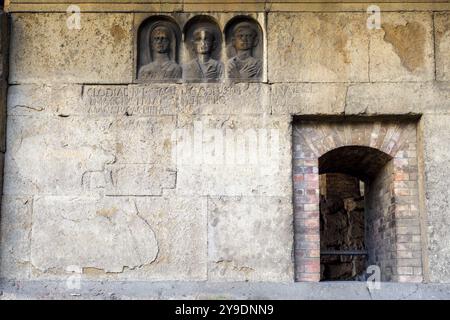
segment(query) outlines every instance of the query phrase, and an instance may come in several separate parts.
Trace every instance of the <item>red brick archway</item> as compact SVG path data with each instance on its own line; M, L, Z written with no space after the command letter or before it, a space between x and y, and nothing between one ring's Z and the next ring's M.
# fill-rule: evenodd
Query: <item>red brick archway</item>
M357 121L347 122L307 120L294 123L293 132L293 184L294 190L295 270L296 281L320 281L319 180L319 174L327 172L339 172L353 175L367 182L369 191L367 201L370 212L368 219L370 233L366 236L368 244L369 263L380 266L382 281L422 282L421 234L420 229L418 190L417 140L415 123L394 121Z

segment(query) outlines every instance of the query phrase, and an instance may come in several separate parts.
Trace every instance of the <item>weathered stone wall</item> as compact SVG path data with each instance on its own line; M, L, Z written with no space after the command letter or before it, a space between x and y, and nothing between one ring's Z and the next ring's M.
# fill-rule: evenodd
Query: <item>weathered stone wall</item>
M0 11L0 187L4 188L3 187L3 175L4 163L6 147L6 134L7 110L7 101L8 79L8 69L9 47L9 25L8 16L4 13ZM0 204L2 201L2 196L0 196ZM1 220L1 214L0 216L0 222Z
M420 194L424 197L425 203L429 242L428 247L430 280L434 282L450 282L450 274L448 267L450 256L450 237L448 233L448 227L450 223L449 207L450 189L448 185L450 180L450 164L448 146L448 142L450 138L450 129L448 125L450 118L447 113L440 115L432 115L424 117L422 127L422 138L424 149L421 151L423 156L421 165L424 169L424 184L419 190Z
M199 280L228 281L240 280L289 282L294 280L292 180L292 117L307 115L364 116L421 114L419 129L419 159L421 239L430 262L424 268L430 281L450 283L449 220L449 135L450 81L449 74L450 12L382 12L382 29L367 30L365 12L284 12L256 10L264 32L265 65L263 81L258 83L176 84L134 84L136 67L135 24L137 13L81 12L81 30L67 29L65 9L59 12L11 12L11 37L7 132L0 244L1 248L0 275L5 278L32 279L65 279L75 265L89 279ZM226 157L218 160L217 141L223 141ZM233 14L227 13L223 19L218 11L213 14L223 26ZM318 248L308 248L317 259ZM192 15L203 13L200 4ZM180 147L190 150L180 153ZM298 280L312 280L306 276Z
M403 235L397 235L396 228L395 202L394 183L393 179L394 169L392 161L389 161L381 170L375 179L367 187L366 208L365 206L366 213L367 247L369 260L369 264L379 266L382 271L381 276L383 281L391 281L397 274L396 270L397 266L397 242L397 237L406 237ZM412 275L413 265L406 266ZM412 239L413 235L406 235Z

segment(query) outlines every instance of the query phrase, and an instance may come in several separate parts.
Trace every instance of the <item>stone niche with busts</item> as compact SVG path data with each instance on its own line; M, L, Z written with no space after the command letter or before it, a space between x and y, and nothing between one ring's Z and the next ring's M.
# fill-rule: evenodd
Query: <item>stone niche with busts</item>
M264 34L256 16L246 15L228 16L216 15L216 17L205 15L174 14L170 16L160 15L146 17L139 25L137 35L136 77L138 82L222 82L226 81L243 82L256 82L264 80Z
M383 194L371 191L370 205L380 229L387 220L394 241L383 254L396 257L394 281L450 282L450 209L449 130L450 112L450 24L449 7L447 3L419 4L383 4L380 29L367 29L367 2L323 3L316 1L158 1L79 1L79 15L68 11L69 1L32 1L12 0L6 8L10 23L9 69L6 111L6 139L0 238L0 279L44 281L65 280L77 270L86 280L194 281L236 281L289 283L320 280L319 169L318 158L336 146L377 146L386 153L403 146L389 161L393 167L370 186L386 186ZM405 119L410 135L406 138L396 120ZM296 127L304 136L304 143L294 142ZM391 211L385 210L392 191L396 197ZM393 171L392 185L382 183ZM329 117L339 125L329 126ZM308 125L297 126L308 117Z

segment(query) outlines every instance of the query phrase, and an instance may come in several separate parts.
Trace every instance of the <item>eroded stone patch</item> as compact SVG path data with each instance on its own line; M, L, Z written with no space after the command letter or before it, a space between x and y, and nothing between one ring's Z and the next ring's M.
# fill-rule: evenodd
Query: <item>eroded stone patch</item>
M444 81L450 81L450 15L447 11L447 13L439 13L435 14L435 29L436 51L436 76L437 80Z
M208 241L208 256L209 280L216 281L248 281L291 281L293 274L290 253L292 249L292 212L290 199L281 197L209 197L208 202Z
M149 223L141 217L134 202L128 199L103 199L99 200L91 198L43 197L34 200L33 223L31 239L31 262L35 268L44 271L51 269L65 270L70 266L78 266L82 268L94 268L103 270L107 272L121 272L126 268L132 269L152 263L156 259L158 252L158 244L153 230Z
M342 13L332 14L325 13L321 14L309 13L276 13L269 15L268 24L268 30L269 34L268 41L269 52L276 52L276 56L268 60L269 80L274 82L293 81L341 82L352 81L367 81L368 73L368 36L363 15Z
M384 40L392 45L396 53L400 58L403 66L412 72L424 65L425 55L425 37L426 31L422 24L415 22L409 22L404 25L395 26L390 24L383 24L382 27L385 32Z

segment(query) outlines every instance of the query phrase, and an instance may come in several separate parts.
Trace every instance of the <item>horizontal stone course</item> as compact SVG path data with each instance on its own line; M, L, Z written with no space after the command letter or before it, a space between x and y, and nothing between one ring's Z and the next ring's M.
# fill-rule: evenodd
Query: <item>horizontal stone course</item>
M12 216L8 220L6 216L2 227L5 237L16 237L7 243L14 243L18 249L21 242L24 249L12 256L3 250L1 277L37 279L58 279L78 270L87 278L131 279L176 280L193 279L206 280L206 207L199 199L177 198L107 197L103 198L83 197L34 197L32 201L23 201L18 203L30 204L29 212L34 211L27 228L12 230L15 225L11 219L20 219L20 223L27 221L19 215L12 215L23 212L12 210L5 213ZM5 203L6 207L17 204L17 200L8 197Z
M353 12L359 12L366 13L369 3L363 0L352 0L343 2L340 0L326 1L326 7L323 0L268 0L263 2L258 0L233 1L217 0L170 0L162 1L150 0L142 1L143 0L127 1L122 0L114 3L101 1L97 1L81 2L77 3L80 7L82 11L105 12L141 12L145 11L162 12L181 12L215 11L238 12L246 11L277 12L321 12ZM33 0L29 1L17 0L11 0L6 6L6 10L10 12L23 11L40 12L38 11L51 12L65 12L71 1L61 1L53 2L46 0ZM444 0L429 2L419 2L415 1L401 2L383 1L378 4L383 12L394 11L450 11L450 5Z
M8 115L31 115L35 116L50 115L88 115L92 117L117 116L135 116L194 115L249 114L262 115L266 114L283 115L387 115L392 114L399 115L447 113L450 108L450 82L438 83L374 83L345 85L341 84L250 84L174 85L167 84L114 86L94 85L83 86L74 84L31 85L33 84L9 86L8 95Z

